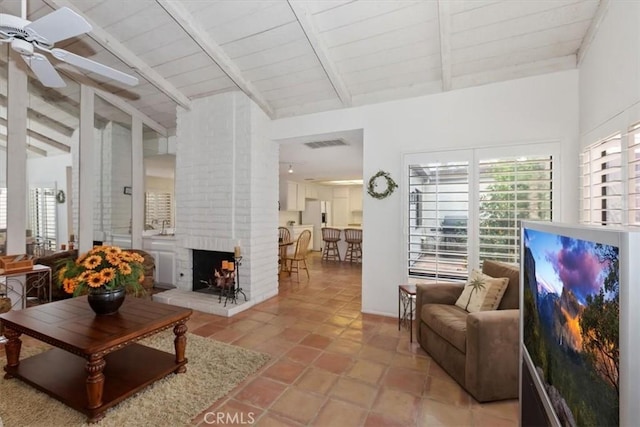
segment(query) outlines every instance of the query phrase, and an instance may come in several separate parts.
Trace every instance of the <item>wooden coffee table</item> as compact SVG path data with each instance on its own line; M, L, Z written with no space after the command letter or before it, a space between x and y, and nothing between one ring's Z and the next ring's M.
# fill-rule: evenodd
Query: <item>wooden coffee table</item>
M5 346L7 361L5 378L16 377L88 416L88 422L94 422L103 417L106 410L157 380L173 372L180 373L185 372L187 360L185 356L187 327L185 323L192 314L192 310L128 296L117 314L97 317L90 308L85 296L0 314L8 341ZM175 355L138 344L136 341L173 327ZM21 333L50 344L55 348L20 361Z

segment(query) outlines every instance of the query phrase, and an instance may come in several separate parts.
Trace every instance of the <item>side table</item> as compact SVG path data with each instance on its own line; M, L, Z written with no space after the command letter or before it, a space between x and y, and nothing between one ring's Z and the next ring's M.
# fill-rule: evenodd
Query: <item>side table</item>
M44 292L45 300L52 301L52 275L51 268L48 266L37 264L30 270L11 273L6 273L0 269L0 296L8 297L12 294L16 295L18 301L14 302L14 306L20 304L20 308L25 309L27 306L27 300L29 292L36 290L39 299L40 292ZM27 277L32 278L32 282L28 284ZM23 275L26 278L22 280Z
M415 308L416 294L416 285L404 284L399 286L398 309L398 330L400 330L403 325L409 328L410 334L410 342L412 342L413 335L412 331Z

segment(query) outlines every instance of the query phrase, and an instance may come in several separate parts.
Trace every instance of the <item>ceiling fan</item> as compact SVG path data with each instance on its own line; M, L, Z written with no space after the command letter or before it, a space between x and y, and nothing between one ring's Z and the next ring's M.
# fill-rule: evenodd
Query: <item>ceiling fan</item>
M10 43L12 49L18 52L44 86L51 87L63 87L67 85L45 55L36 51L48 53L57 59L82 69L95 73L133 87L139 80L135 77L65 50L53 47L55 43L64 40L87 33L92 30L92 26L80 15L68 8L63 7L32 22L14 15L0 14L0 43ZM23 8L23 16L25 16L25 8Z

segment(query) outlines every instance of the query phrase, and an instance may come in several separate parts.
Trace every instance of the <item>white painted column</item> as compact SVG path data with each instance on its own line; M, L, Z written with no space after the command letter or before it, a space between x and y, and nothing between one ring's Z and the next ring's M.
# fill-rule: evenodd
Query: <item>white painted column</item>
M94 175L97 170L94 165L94 92L90 87L81 84L80 115L79 184L79 236L75 236L81 252L85 252L91 249L93 245L93 209Z
M143 124L140 118L133 116L132 119L132 234L131 236L132 248L142 248L142 234L144 226L144 188L145 190L144 177L145 173L144 169L143 146Z
M22 254L26 252L26 237L25 233L27 221L27 203L26 154L27 108L28 90L26 73L18 67L17 61L21 61L16 52L9 48L7 107L7 210L7 233L6 254Z

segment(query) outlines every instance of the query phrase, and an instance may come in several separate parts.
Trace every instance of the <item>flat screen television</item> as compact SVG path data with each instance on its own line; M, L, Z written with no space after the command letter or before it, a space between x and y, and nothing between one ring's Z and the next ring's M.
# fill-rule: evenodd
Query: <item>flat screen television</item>
M640 421L640 404L636 403L640 389L640 328L638 312L640 305L640 232L634 231L551 223L523 222L521 228L521 343L522 369L528 369L524 378L531 378L549 424L553 426L604 426L633 425ZM524 417L531 402L523 398L521 373L521 425L528 425Z

